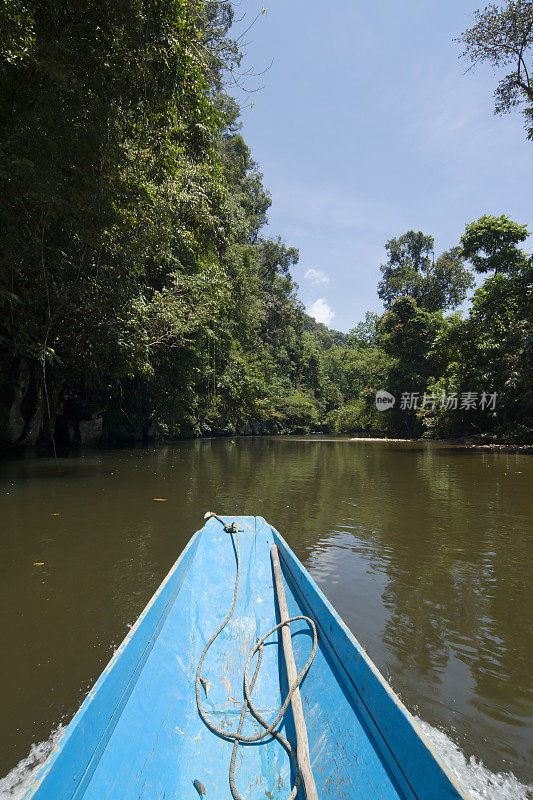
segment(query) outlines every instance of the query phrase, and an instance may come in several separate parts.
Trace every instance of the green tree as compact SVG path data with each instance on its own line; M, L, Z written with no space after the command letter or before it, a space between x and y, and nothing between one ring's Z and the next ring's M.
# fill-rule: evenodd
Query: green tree
M398 402L388 415L393 428L399 432L411 434L421 432L420 424L414 408L400 409L400 398L403 393L414 394L421 398L441 365L433 358L433 344L444 323L442 312L432 312L419 308L413 299L402 297L394 302L389 311L384 314L381 325L383 349L392 360L388 374L386 388L396 396Z
M202 4L176 0L166 5L142 4L121 0L110 8L100 3L41 3L30 1L2 6L1 30L11 29L14 36L0 42L0 179L2 186L0 221L4 232L0 253L0 347L14 363L27 358L46 397L45 412L51 432L56 414L65 403L92 397L104 408L114 396L123 396L123 383L150 378L164 348L190 348L209 315L216 317L229 281L220 259L230 222L224 210L224 183L214 152L222 121L212 99L212 86L206 79L209 56L202 42L206 23ZM217 21L211 33L223 35Z
M382 300L386 308L390 308L394 301L403 296L412 297L419 307L431 311L454 308L465 299L467 291L473 283L470 273L464 266L460 249L456 247L444 253L435 261L434 256L434 238L419 231L409 231L398 238L391 239L386 245L388 260L381 268L382 278L378 285L378 295Z
M484 428L496 425L533 427L533 258L523 262L522 267L508 274L498 273L491 277L476 291L467 327L467 334L473 344L464 343L462 362L464 381L470 383L480 392L498 392L498 402L493 414L482 414Z
M437 394L461 396L465 391L477 394L476 409L466 410L458 408L439 409L425 416L424 424L440 435L476 434L491 431L515 441L530 441L533 431L533 299L532 295L533 269L530 262L521 272L509 274L498 273L488 278L475 292L471 311L467 319L458 321L446 328L434 347L447 362L442 376L431 383L429 390Z
M507 0L501 8L492 3L474 12L475 25L464 32L458 40L465 46L461 55L475 65L486 61L494 68L510 69L499 82L494 93L495 99L495 113L505 113L522 104L526 122L527 137L533 141L533 5L530 0Z
M380 337L379 328L380 316L375 312L366 311L364 319L355 325L350 331L348 337L348 344L352 347L367 347L379 344Z
M527 440L531 435L533 422L533 259L516 246L528 237L527 228L514 222L505 216L495 217L486 216L467 226L461 241L464 254L479 273L489 273L489 277L475 291L470 312L466 320L449 318L432 345L433 359L437 354L444 367L430 389L436 393L449 393L475 392L480 402L476 410L446 409L426 415L425 423L442 434L477 433L495 430L501 435ZM495 394L497 398L496 404L481 403L481 397Z
M484 273L493 270L497 272L511 272L522 269L527 261L527 255L517 247L518 243L525 241L529 234L526 226L515 223L504 215L497 217L486 215L466 226L465 232L461 238L462 256L471 262L477 272Z

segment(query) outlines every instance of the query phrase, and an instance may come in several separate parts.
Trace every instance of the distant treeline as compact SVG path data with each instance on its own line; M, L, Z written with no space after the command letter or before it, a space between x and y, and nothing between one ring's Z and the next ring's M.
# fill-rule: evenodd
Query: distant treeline
M432 238L413 231L390 241L379 292L388 311L381 317L370 314L346 336L317 324L303 312L290 271L299 257L296 249L260 235L271 200L240 131L238 104L224 92L223 77L236 71L242 55L229 35L233 14L230 3L175 0L165 2L18 0L0 8L0 444L61 444L106 438L115 441L162 435L178 437L313 430L368 430L402 434L454 435L489 430L521 438L531 435L532 387L532 260L517 247L528 236L525 228L505 218L486 217L468 227L460 244L434 261ZM495 409L400 408L401 393L498 393ZM443 314L461 303L473 281L463 262L490 275L476 292L468 319ZM376 389L386 389L399 397L394 409L380 414L373 403Z
M533 259L517 246L528 237L527 229L503 216L497 218L486 216L467 226L458 246L434 260L433 238L413 230L387 243L388 262L381 266L383 277L377 290L387 309L382 316L371 313L349 333L344 360L345 376L342 402L326 416L330 427L337 432L372 430L394 435L438 437L472 436L489 433L501 441L530 442L533 437ZM474 277L464 266L465 259L471 263L475 272L487 274L483 282L474 290L469 314L449 313L465 299ZM375 393L382 388L395 396L395 405L384 412L376 410Z

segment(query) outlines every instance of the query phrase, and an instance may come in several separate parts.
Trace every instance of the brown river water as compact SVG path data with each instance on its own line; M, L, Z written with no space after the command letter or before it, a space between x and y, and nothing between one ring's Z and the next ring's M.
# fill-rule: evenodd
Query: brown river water
M425 732L476 798L527 798L533 781L533 694L531 688L533 593L532 570L533 455L481 452L435 444L353 441L315 436L203 440L123 450L89 451L58 458L26 456L4 458L0 463L0 603L1 625L0 692L0 778L0 799L21 797L27 775L46 754L60 725L66 724L194 531L201 526L204 512L261 515L278 528L408 708L421 720Z

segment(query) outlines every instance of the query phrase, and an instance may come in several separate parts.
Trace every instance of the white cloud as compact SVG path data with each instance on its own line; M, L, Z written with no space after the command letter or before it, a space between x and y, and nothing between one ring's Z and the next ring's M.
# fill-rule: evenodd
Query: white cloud
M331 308L325 298L318 298L316 301L307 307L308 314L314 318L318 323L322 323L329 326L335 316L335 312Z
M309 280L313 284L326 284L330 282L330 279L323 270L318 270L313 268L309 268L305 273L304 277Z

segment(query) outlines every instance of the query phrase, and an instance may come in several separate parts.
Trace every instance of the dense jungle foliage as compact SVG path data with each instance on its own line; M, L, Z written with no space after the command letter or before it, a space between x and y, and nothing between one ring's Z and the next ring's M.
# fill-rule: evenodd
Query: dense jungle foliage
M381 318L371 313L348 334L327 330L304 313L290 269L298 260L297 249L261 235L271 199L240 131L238 105L224 90L224 76L238 68L241 56L229 33L233 15L230 3L189 0L117 0L112 4L98 0L11 0L0 5L0 443L76 442L87 420L110 441L162 434L172 436L318 430L385 432L389 434L447 436L491 430L525 440L531 434L533 397L532 328L532 259L518 248L528 235L525 228L504 217L486 217L468 226L460 243L434 261L432 237L412 230L387 244L388 258L378 290L387 310ZM406 392L426 394L499 393L495 408L465 409L419 403L417 408L400 409L399 397ZM453 313L474 283L466 262L486 279L474 291L471 311L465 319ZM383 414L375 409L375 390L384 388L398 395L397 405Z

